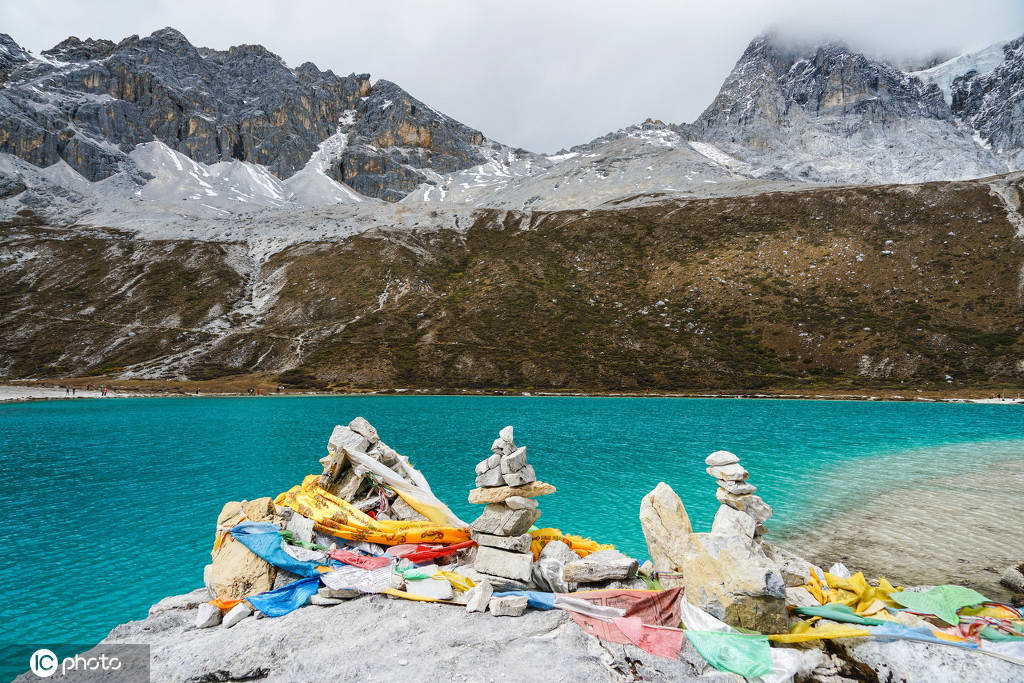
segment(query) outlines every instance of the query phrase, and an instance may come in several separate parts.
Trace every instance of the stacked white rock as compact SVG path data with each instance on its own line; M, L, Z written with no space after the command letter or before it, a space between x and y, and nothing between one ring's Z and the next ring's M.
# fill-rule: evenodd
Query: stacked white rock
M324 467L319 483L321 487L365 512L376 509L376 518L382 520L394 519L406 521L427 519L410 506L389 487L376 489L367 476L367 469L353 462L353 455L366 456L390 468L409 483L416 483L408 458L398 453L381 440L375 427L362 417L357 417L346 426L336 426L328 442L328 455L319 460Z
M681 574L687 600L691 603L733 626L751 629L764 633L782 633L788 629L785 583L781 571L767 555L761 537L767 530L763 524L771 514L771 508L755 494L756 488L748 483L749 473L739 463L739 458L728 451L717 451L706 457L707 473L715 478L718 485L716 496L721 504L715 516L710 533L687 533L685 541L679 540L683 550L683 561L675 567Z
M717 480L716 498L721 504L712 527L712 533L744 535L758 541L768 531L764 523L772 514L772 508L759 496L755 495L756 487L748 482L749 473L739 462L739 458L731 452L720 450L709 455L705 460L706 472ZM736 512L744 513L737 517Z
M477 594L485 595L494 590L524 589L530 586L533 563L532 538L528 531L541 515L535 498L517 494L530 488L525 486L537 482L534 470L526 461L526 447L517 447L513 440L513 426L506 426L492 445L492 454L476 466L476 491L486 493L488 499L493 501L486 505L482 514L470 525L471 539L478 544L474 568L487 586L471 592L472 611L480 611L480 598L475 599ZM490 598L491 613L513 615L521 612L517 600L513 609L499 598Z
M513 440L513 426L507 426L500 431L499 436L493 443L491 447L492 455L478 464L476 468L476 486L484 488L503 486L517 487L537 481L533 466L527 464L526 447L517 447Z

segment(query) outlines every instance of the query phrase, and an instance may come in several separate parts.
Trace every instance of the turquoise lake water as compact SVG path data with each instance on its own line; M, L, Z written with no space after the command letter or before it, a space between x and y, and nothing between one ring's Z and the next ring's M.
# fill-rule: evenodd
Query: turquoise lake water
M6 643L96 643L118 623L144 617L149 606L163 597L201 586L203 566L208 562L216 517L225 501L277 495L319 468L331 428L360 414L377 426L384 441L410 458L425 474L437 495L468 522L482 509L466 502L477 462L486 456L499 428L512 423L518 445L525 445L539 478L558 486L558 493L540 499L542 516L538 523L617 545L622 551L644 558L646 551L637 516L641 497L664 480L683 498L696 530L707 530L717 506L714 481L704 473L703 457L719 448L735 452L776 514L768 523L773 532L792 530L869 495L880 486L964 470L989 462L1024 458L1024 409L1015 406L910 403L699 399L496 397L393 397L373 396L76 400L0 405L0 485L7 511L0 529L3 633Z

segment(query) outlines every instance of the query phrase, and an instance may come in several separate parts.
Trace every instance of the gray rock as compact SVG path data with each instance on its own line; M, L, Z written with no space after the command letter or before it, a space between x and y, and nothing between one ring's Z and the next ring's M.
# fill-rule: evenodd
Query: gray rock
M748 478L749 474L741 465L737 463L727 465L710 467L706 468L706 472L711 476L717 479L723 479L733 481L744 481Z
M1003 61L992 70L980 72L969 72L953 81L950 94L952 112L962 121L978 132L979 137L995 149L1000 150L1012 159L1014 168L1021 168L1024 157L1024 112L1019 103L1024 88L1024 36L1003 45Z
M752 629L765 633L780 633L788 630L788 619L785 604L785 583L768 558L748 539L741 536L699 533L692 534L686 548L682 571L685 584L685 595L689 602L734 626Z
M323 586L318 589L318 595L323 598L342 600L353 599L365 594L361 592L353 589L336 589Z
M378 433L375 427L362 417L357 417L349 423L349 428L353 431L362 436L367 440L371 447L380 441Z
M556 559L560 561L564 564L580 559L579 555L574 551L565 543L561 541L551 541L545 545L540 554L540 558L545 559Z
M660 483L642 499L639 512L639 518L651 560L658 571L679 571L683 563L685 551L692 528L688 515L680 498L669 485L664 482Z
M492 443L491 450L499 458L502 456L509 454L515 450L515 445L512 443L504 441L500 436Z
M337 481L336 485L328 488L334 495L347 501L351 501L362 488L365 481L365 477L362 473L350 468L344 472Z
M366 453L371 443L364 436L345 426L337 425L328 440L328 450L334 452L339 452L345 449Z
M399 496L394 499L391 503L390 510L395 519L403 521L427 521L427 518L412 507L405 500Z
M491 584L493 590L497 592L519 590L529 590L533 588L533 582L517 580L486 573L477 572L479 581L486 581Z
M600 550L585 557L576 559L563 566L563 577L566 582L582 583L629 579L635 577L638 567L638 560L627 556L616 550Z
M523 582L530 582L533 559L532 554L524 553L515 553L484 546L479 546L474 567L481 573L492 575Z
M966 681L984 681L988 683L1019 683L1022 679L1022 667L993 657L982 655L975 651L927 643L903 641L884 642L876 639L858 638L846 638L830 641L836 646L839 656L861 671L870 671L873 680L911 683L921 681L940 683Z
M536 509L539 505L537 499L520 496L511 496L503 501L506 506L513 510L526 509Z
M487 472L491 468L488 464L488 459L484 459L476 465L475 470L475 475L481 475Z
M786 585L792 587L805 586L810 579L813 564L807 560L775 544L763 543L762 550L781 574ZM819 567L820 574L824 573Z
M536 481L536 475L532 465L527 465L518 471L503 474L504 483L509 486L521 486Z
M1024 593L1024 575L1020 570L1021 565L1016 565L1007 568L1000 577L1000 584L1016 593Z
M514 431L513 426L510 425L503 428L499 431L499 438L508 444L514 444Z
M642 579L638 577L620 580L610 580L585 584L585 590L646 590L648 587L646 582Z
M471 539L483 546L487 546L518 553L525 553L530 551L533 538L529 533L518 536L500 536L475 532L471 532Z
M186 594L175 596L171 596L163 599L149 608L148 615L153 616L165 612L173 610L192 610L212 599L209 593L205 588L200 588Z
M398 463L401 457L399 453L382 442L378 442L368 451L368 455L387 466L392 467Z
M772 509L758 495L748 495L738 496L730 493L719 487L716 491L716 498L722 503L747 514L760 523L765 522L772 515Z
M525 596L505 596L503 597L491 597L489 604L489 611L494 616L509 616L518 617L523 615L526 611L528 600Z
M276 573L272 589L276 590L277 589L283 587L301 579L302 577L296 574L287 571L283 569L278 569Z
M705 464L710 467L714 467L727 465L739 462L739 458L730 452L721 450L711 453L705 460Z
M467 612L484 612L487 608L493 592L491 584L487 581L481 581L471 588L467 593L467 599L466 608Z
M573 592L578 584L566 582L563 575L565 565L580 558L568 545L561 541L553 541L546 544L542 550L538 561L534 563L532 573L534 583L542 590L559 593Z
M702 659L699 670L691 663L657 657L630 645L603 643L582 631L563 610L529 610L517 619L472 618L461 609L371 595L327 609L302 608L282 618L268 618L237 628L196 630L192 625L194 611L177 610L116 627L104 642L150 644L151 679L156 683L166 683L187 680L245 680L298 681L321 680L327 671L335 681L365 680L371 671L374 679L422 683L438 681L486 681L509 677L522 681L579 681L607 683L635 680L634 671L651 681L690 681L707 668ZM395 653L395 643L401 643L401 658L419 665L403 667ZM38 681L28 671L19 683ZM719 680L736 681L733 675Z
M838 42L797 48L792 42L774 35L762 35L750 43L712 103L695 123L693 136L729 154L737 155L766 177L777 174L816 183L908 183L943 179L987 176L1008 171L1006 163L993 153L1005 139L994 136L995 130L1012 130L1013 109L1004 98L1013 90L1011 85L992 99L1001 103L982 115L983 92L1001 88L996 83L1019 83L1020 63L1007 65L1006 76L996 75L967 89L978 96L963 94L959 115L982 130L982 138L994 142L990 150L975 143L969 126L959 125L939 88L900 71L890 63L865 56ZM997 121L991 133L985 124Z
M485 506L483 513L470 526L471 530L481 533L508 536L519 536L525 533L540 516L539 510L513 510L500 503L493 503Z
M253 610L243 601L235 606L225 614L222 620L222 624L224 628L231 628L243 620L249 617L253 614Z
M201 603L197 608L196 616L194 622L195 628L209 628L220 624L222 620L222 614L220 609L208 603Z
M313 543L314 529L314 521L299 514L293 511L293 513L288 520L285 528L293 533L297 540L309 543Z
M720 505L712 523L712 534L737 535L753 540L757 523L751 516L727 505Z
M744 481L733 481L722 479L715 479L718 486L724 489L728 492L737 495L746 495L755 493L757 488L748 482Z
M317 593L309 597L309 604L314 606L331 607L344 603L344 600L337 598L326 597Z
M505 486L505 481L499 467L486 470L483 474L478 475L475 480L475 486L486 488Z
M527 464L527 451L526 446L522 446L512 453L501 457L500 470L503 475L521 471Z
M796 586L785 588L787 606L794 607L810 607L819 606L819 602L807 589L802 586Z

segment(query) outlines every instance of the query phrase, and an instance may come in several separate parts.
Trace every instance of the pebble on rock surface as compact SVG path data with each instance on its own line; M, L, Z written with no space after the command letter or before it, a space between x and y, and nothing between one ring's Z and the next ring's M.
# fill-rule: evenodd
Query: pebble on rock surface
M493 589L489 581L481 581L468 591L466 607L467 612L485 612L491 599L493 593Z
M489 603L489 609L492 615L497 616L522 616L526 611L528 600L525 596L506 596L502 597L492 597Z
M196 617L194 622L195 628L207 628L215 626L221 623L222 619L222 614L220 609L209 603L202 603L198 605Z
M241 602L234 607L223 617L222 624L224 628L230 628L253 614L253 611L247 606L245 602Z

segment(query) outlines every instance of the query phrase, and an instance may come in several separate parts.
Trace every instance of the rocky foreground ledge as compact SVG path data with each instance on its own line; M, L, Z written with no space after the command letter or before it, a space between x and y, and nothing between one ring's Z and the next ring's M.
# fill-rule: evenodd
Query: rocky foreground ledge
M196 607L209 598L205 588L165 599L153 606L146 619L117 626L102 643L150 644L152 681L348 681L352 680L453 681L743 681L742 677L712 669L688 642L677 661L656 657L634 646L604 642L585 633L564 611L529 611L519 618L498 618L448 605L411 602L372 594L331 607L308 606L279 618L246 619L230 629L197 629L193 624ZM797 675L795 680L840 683L847 681L976 681L1016 683L1022 680L1022 668L983 655L930 644L906 642L885 643L859 638L800 648L816 666ZM39 680L27 672L19 681Z
M92 653L113 645L148 645L150 680L161 681L493 680L546 681L741 681L738 671L765 683L873 681L1024 681L1019 638L1010 650L977 651L965 631L943 630L933 615L955 625L960 608L984 603L984 596L958 587L896 589L884 579L872 582L836 563L827 571L764 539L772 513L734 454L719 450L705 459L720 505L710 532L694 532L681 499L662 482L640 502L640 519L651 560L643 563L588 539L534 526L541 515L537 498L553 493L556 487L538 480L523 446L516 446L511 425L503 430L479 465L469 501L486 507L468 526L432 495L425 480L409 461L381 441L374 426L358 418L332 432L321 475L313 475L277 498L227 503L217 521L212 563L204 569L204 588L157 602L146 619L117 626ZM995 618L965 613L962 618L983 628L1020 631L1024 623L1014 608L995 606L1016 616ZM948 589L969 594L956 605L933 603ZM124 672L106 672L101 680L137 680L138 666ZM1007 585L1015 590L1022 568L1012 567ZM59 680L98 680L93 671L85 677Z

